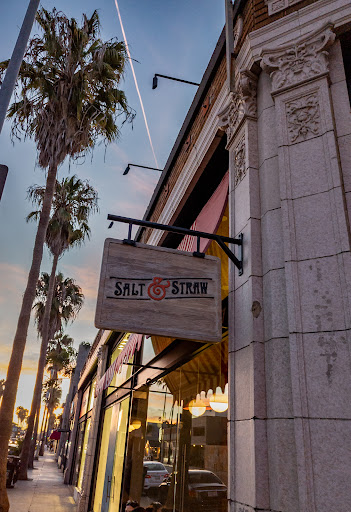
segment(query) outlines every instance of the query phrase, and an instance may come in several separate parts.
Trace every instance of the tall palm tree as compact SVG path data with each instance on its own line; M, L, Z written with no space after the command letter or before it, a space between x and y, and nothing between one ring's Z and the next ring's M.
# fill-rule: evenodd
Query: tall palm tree
M53 199L49 223L46 234L46 244L53 256L53 261L48 290L46 297L44 314L41 320L42 324L40 330L42 337L42 342L37 374L36 383L34 390L31 411L28 421L28 426L25 439L23 444L21 458L20 479L27 479L27 466L33 467L36 433L33 437L35 416L39 414L41 391L48 342L57 331L50 332L50 311L54 290L55 274L59 258L71 247L82 244L86 238L90 238L90 230L88 223L89 215L98 210L97 202L98 198L96 190L87 181L81 180L74 175L70 178L65 178L60 181L56 181L55 193ZM35 185L29 188L29 197L35 205L39 208L28 215L27 220L38 219L45 194L45 187Z
M118 116L122 115L124 120L132 120L134 115L128 106L125 94L118 87L124 72L127 55L124 43L114 40L103 42L99 37L100 22L96 10L89 19L85 14L81 27L75 19L69 19L61 12L42 9L37 13L36 19L41 29L41 34L31 39L18 76L20 95L10 107L8 116L13 119L13 133L19 137L22 133L35 139L38 152L38 164L47 171L46 190L40 216L26 289L24 293L7 374L4 398L0 411L0 512L8 512L9 504L6 489L7 446L11 434L13 413L32 306L41 263L46 230L49 222L51 205L54 194L57 170L66 157L77 158L85 155L101 139L108 143L116 139L119 135ZM0 62L0 78L1 80L10 61Z
M54 338L55 334L62 331L63 326L74 320L82 306L84 297L79 286L75 284L74 280L70 278L64 278L63 274L59 272L53 280L53 271L50 276L46 273L42 273L37 285L36 296L36 301L34 305L35 315L35 319L38 331L42 339L38 368L32 402L30 416L28 420L28 426L21 453L21 463L19 477L21 479L26 479L28 463L32 466L34 455L36 437L33 432L35 417L39 412L43 377L47 354L48 342ZM54 262L53 270L57 269Z

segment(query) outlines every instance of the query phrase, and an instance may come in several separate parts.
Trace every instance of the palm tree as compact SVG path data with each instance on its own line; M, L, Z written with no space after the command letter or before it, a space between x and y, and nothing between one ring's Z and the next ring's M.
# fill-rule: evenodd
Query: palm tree
M69 376L72 372L74 362L76 361L77 351L73 347L74 339L65 334L57 333L52 341L49 341L46 363L47 363L47 368L51 373L51 378L57 380L59 372L65 376Z
M55 188L57 169L67 157L75 159L91 151L100 138L107 144L119 136L118 116L122 115L124 120L132 120L134 115L128 106L125 95L118 87L123 76L127 55L124 43L114 40L103 42L99 37L100 22L96 10L89 19L85 14L81 27L75 19L68 19L62 12L40 9L36 17L42 33L31 39L18 76L18 82L21 88L20 95L10 107L8 116L13 119L13 135L34 137L37 146L39 166L47 170L46 189L34 245L32 262L19 316L7 373L5 393L0 412L0 512L8 512L9 504L6 489L7 446L11 433L13 415L31 311L41 263L46 230L49 222L51 205ZM2 79L9 62L0 63L0 80Z
M22 406L18 406L16 410L16 414L18 419L18 423L22 425L23 425L24 420L27 418L28 414L29 411Z
M51 429L52 429L54 417L53 412L55 408L59 406L62 395L62 390L57 380L52 379L48 379L43 386L43 400L47 408L48 412L48 421L47 430L42 442L46 442L45 441Z
M63 326L74 320L82 306L84 297L80 288L72 278L65 278L61 272L57 274L55 280L52 279L52 274L42 273L38 281L36 293L36 301L33 308L35 311L35 319L38 331L42 339L40 355L36 380L26 435L23 443L21 457L21 464L19 476L20 479L27 479L27 470L29 459L31 466L33 462L36 439L36 435L33 436L33 430L35 417L39 412L43 377L47 354L48 340L52 340L57 332L62 331ZM48 308L51 305L49 315ZM54 284L52 287L52 280Z
M79 180L76 175L69 178L65 178L61 181L57 181L51 209L51 215L46 234L46 244L53 256L53 262L45 304L46 309L41 319L40 333L42 337L42 342L37 374L36 383L34 390L30 416L28 420L28 427L22 449L21 464L19 479L27 479L27 466L33 467L34 452L35 448L36 435L32 436L33 432L35 417L39 413L41 392L48 342L58 330L52 330L55 326L51 326L50 315L51 304L54 292L55 275L58 261L65 251L74 246L82 244L86 238L90 238L90 229L87 222L91 213L98 210L97 202L98 198L96 190L87 181ZM40 211L45 195L45 188L37 185L29 188L29 197L35 205L39 208L28 215L27 220L40 218Z

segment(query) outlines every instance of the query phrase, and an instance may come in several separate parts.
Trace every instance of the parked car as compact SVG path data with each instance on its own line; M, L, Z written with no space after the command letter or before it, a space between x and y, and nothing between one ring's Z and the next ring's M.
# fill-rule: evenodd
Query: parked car
M207 470L189 469L188 474L188 493L184 500L186 505L184 509L187 512L227 512L227 486L212 472ZM170 475L159 487L159 499L161 503L165 504L167 499L169 488L171 484L172 476Z
M10 443L8 447L7 465L6 484L6 488L12 488L18 479L18 475L20 463L20 457L18 454L18 445Z
M163 464L159 462L153 461L144 461L143 464L144 476L145 474L144 481L144 489L145 491L151 488L158 488L165 478L169 477L169 473Z

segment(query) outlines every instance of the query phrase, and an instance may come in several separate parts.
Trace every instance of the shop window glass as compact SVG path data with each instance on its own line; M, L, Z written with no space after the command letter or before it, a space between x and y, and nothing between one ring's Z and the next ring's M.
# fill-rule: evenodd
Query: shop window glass
M74 473L72 481L72 483L75 487L77 484L78 478L81 460L83 441L84 437L85 425L86 421L83 421L78 424L78 429L76 445L75 457L74 466Z
M81 453L81 459L77 485L78 489L81 489L83 477L86 454L87 450L89 433L91 421L90 417L86 422L82 448Z
M123 470L128 421L129 405L130 399L128 398L119 403L116 403L105 411L103 428L95 490L93 512L114 512L119 510L121 489L121 482Z
M94 500L94 506L93 508L94 512L100 512L101 508L103 493L105 476L106 468L106 464L108 452L109 436L111 426L112 412L112 406L111 408L106 409L104 413L103 429L101 438L99 459L98 464L98 468L96 480Z
M94 400L95 396L96 378L95 376L90 386L89 397L88 402L87 411L90 411L93 407Z
M179 369L169 374L155 384L134 392L131 413L130 425L137 428L129 428L128 445L125 465L122 498L123 506L129 500L136 500L144 507L158 500L167 511L188 512L204 511L215 512L223 512L227 510L227 491L228 469L227 446L227 410L228 406L227 383L227 338L220 343L209 347Z

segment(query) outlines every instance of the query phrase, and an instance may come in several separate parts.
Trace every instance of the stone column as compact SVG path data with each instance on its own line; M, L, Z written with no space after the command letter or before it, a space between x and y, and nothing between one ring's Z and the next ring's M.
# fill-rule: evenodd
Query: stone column
M328 512L335 510L346 512L350 510L351 496L350 476L351 472L351 383L350 346L351 278L350 233L342 181L329 80L328 51L336 38L329 23L317 31L309 34L289 45L263 50L261 66L270 75L275 109L278 147L281 210L282 212L288 329L292 402L291 406L294 446L286 443L284 456L296 457L298 507L283 506L282 512ZM271 485L283 486L277 474Z
M89 433L87 450L84 468L81 493L78 504L78 512L88 512L90 494L96 454L96 447L99 431L102 400L103 395L101 392L94 400ZM102 378L106 370L108 351L108 347L105 345L99 348L98 355L97 382Z
M257 85L257 77L249 71L243 71L236 75L234 92L230 93L227 106L219 116L219 127L226 131L228 142L230 179L229 196L230 218L230 236L244 235L244 262L243 275L239 276L238 271L233 264L229 264L229 394L230 400L228 421L229 487L228 485L229 510L233 512L248 512L269 509L267 452L264 361L262 289L261 231L258 162L256 89Z

